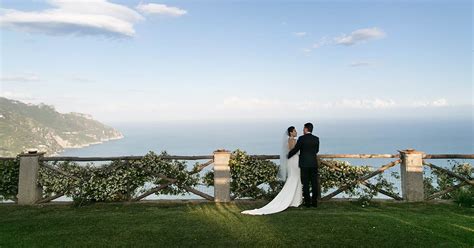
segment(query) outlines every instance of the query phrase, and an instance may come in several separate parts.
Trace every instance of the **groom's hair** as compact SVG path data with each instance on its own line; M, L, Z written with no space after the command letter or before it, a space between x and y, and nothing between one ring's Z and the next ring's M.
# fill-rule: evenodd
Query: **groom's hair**
M304 128L305 128L310 132L314 131L313 130L313 124L311 123L306 123L305 125L304 123Z

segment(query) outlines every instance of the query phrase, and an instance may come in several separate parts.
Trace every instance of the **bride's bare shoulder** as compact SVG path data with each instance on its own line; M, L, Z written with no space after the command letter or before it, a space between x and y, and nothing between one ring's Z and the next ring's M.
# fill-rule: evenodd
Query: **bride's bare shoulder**
M295 139L291 137L289 137L288 140L288 145L289 149L295 148L294 147L296 143L296 139Z

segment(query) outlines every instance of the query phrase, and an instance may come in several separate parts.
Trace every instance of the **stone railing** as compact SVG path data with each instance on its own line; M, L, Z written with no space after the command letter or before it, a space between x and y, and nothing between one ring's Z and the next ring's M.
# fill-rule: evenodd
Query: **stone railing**
M359 178L350 184L343 185L337 189L321 198L323 200L328 200L341 193L355 184L361 184L369 188L373 186L367 180L382 173L390 168L400 165L401 183L401 196L380 190L379 192L396 200L402 200L410 202L416 202L433 199L435 198L437 194L442 194L447 192L439 192L432 196L425 196L423 189L423 166L428 166L432 168L446 172L450 176L458 179L462 182L451 190L464 185L474 185L473 179L461 176L440 167L427 162L426 159L474 159L474 154L427 154L413 149L401 150L398 154L325 154L317 155L321 166L331 166L325 159L396 159L386 164ZM60 194L47 198L42 198L42 188L37 185L40 166L44 166L43 161L47 162L54 161L75 161L80 162L120 160L124 161L133 160L141 160L143 156L106 157L45 157L43 153L29 153L20 155L20 167L18 187L18 204L27 205L48 202L61 196ZM231 152L224 150L216 150L213 155L197 156L166 156L165 159L188 160L210 160L197 167L197 171L191 173L197 173L207 166L213 165L214 171L214 196L210 196L193 188L185 188L189 192L198 195L210 201L219 202L227 202L231 201L230 192L230 171L229 162L231 158ZM142 199L149 195L157 192L173 183L173 178L166 178L169 184L164 185L160 185L141 195L134 199L138 200ZM279 155L254 155L252 156L261 159L279 159ZM12 158L0 158L1 161Z

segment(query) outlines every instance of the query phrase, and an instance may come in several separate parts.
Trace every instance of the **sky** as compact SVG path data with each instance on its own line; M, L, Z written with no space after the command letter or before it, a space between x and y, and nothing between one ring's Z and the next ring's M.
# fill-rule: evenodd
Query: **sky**
M0 5L1 67L0 96L31 103L43 103L55 106L58 111L87 113L99 120L107 122L138 122L176 120L249 120L305 118L317 119L370 118L473 118L472 45L472 1L210 1L86 0L82 1L64 0L1 0Z

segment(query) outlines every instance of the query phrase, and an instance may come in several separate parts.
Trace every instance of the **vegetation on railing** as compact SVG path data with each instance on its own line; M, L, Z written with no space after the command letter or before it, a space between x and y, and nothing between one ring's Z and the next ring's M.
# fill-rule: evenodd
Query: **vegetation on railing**
M19 158L14 158L16 159L2 160L0 162L0 200L10 200L17 201L16 197L18 192L19 168Z
M277 179L278 168L274 162L264 159L260 159L249 155L244 151L240 150L236 150L232 152L229 164L231 176L230 191L231 189L232 199L239 198L244 198L248 197L256 199L272 199L281 189L284 184ZM209 171L204 177L204 182L209 186L214 184L214 171Z
M245 151L237 150L232 153L231 159L229 163L231 172L231 191L234 198L250 197L256 199L262 198L267 199L272 199L281 189L283 182L280 182L277 177L278 168L276 164L269 160L259 159L249 155ZM367 166L352 166L348 161L328 160L324 160L319 169L321 181L321 186L323 193L327 192L331 189L340 187L344 185L350 184L351 186L343 192L352 197L358 197L366 204L382 190L387 194L397 195L394 183L389 181L381 174L376 177L370 179L370 183L357 183L357 179L372 172L371 168ZM209 185L213 185L213 172L211 171L205 175L205 182ZM399 178L398 173L390 174L397 179Z
M116 157L114 161L98 166L91 163L84 165L72 161L92 161L91 158L64 158L42 159L38 184L42 185L45 198L38 202L45 202L64 195L80 202L99 202L139 200L153 194L165 194L176 195L192 193L212 201L213 197L193 188L197 185L203 183L209 186L213 185L214 175L212 169L202 177L199 172L213 162L212 156L170 156L165 152L158 155L151 152L144 156L130 158L126 157ZM399 179L398 172L386 173L388 169L400 163L399 159L376 169L366 166L353 166L349 162L329 159L321 159L319 167L322 193L337 189L324 196L324 201L340 193L353 198L359 198L364 205L380 193L401 201L393 179ZM278 166L269 159L276 159L274 155L252 156L241 150L235 150L232 154L229 164L231 172L231 199L239 198L272 199L280 190L283 184L277 177ZM439 198L453 200L461 205L474 206L473 167L468 163L462 163L449 159L450 169L443 168L427 162L426 159L440 159L451 156L466 157L466 155L425 155L424 165L433 169L424 173L424 187L426 200ZM0 200L15 200L18 190L19 158L3 158L0 162ZM202 164L196 164L194 168L189 168L185 160L208 159L212 160ZM393 155L361 155L356 157L372 157L397 158ZM63 159L68 161L46 161ZM352 158L357 155L343 155Z
M321 187L322 193L327 193L330 189L339 188L345 185L351 185L342 192L353 198L357 197L362 205L368 205L371 200L382 191L385 195L397 197L398 196L397 189L394 183L390 181L382 174L378 174L377 176L373 177L366 181L358 182L358 179L370 174L372 170L370 166L353 166L348 161L330 160L321 160L321 165L319 170L321 181ZM395 179L401 178L397 172L391 172L389 175Z
M460 205L470 207L474 207L474 187L457 178L460 177L469 180L473 180L474 169L471 164L454 160L448 160L449 169L444 169L452 173L448 173L446 171L435 169L430 170L424 169L424 188L425 196L428 196L428 199L433 197L441 199L448 199L453 200ZM451 176L454 172L458 177Z
M165 194L182 194L186 193L185 186L193 186L197 184L199 178L195 175L190 175L186 169L186 163L183 161L164 159L162 157L168 155L164 152L158 155L153 152L149 152L143 159L132 161L115 161L99 166L89 163L85 166L69 161L45 163L41 166L39 180L39 184L43 187L45 196L48 197L59 193L72 198L75 202L99 202L122 201L130 200L138 194L147 190L146 185L150 185L165 184L173 180L173 183L161 190L160 193Z

